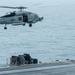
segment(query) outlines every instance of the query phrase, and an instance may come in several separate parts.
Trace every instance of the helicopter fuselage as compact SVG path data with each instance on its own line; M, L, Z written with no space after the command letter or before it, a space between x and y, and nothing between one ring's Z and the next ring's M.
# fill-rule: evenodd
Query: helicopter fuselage
M27 23L31 24L34 23L39 22L37 21L42 21L43 17L40 18L37 14L29 12L23 11L19 12L11 12L10 14L6 14L6 15L0 17L0 24L6 24L19 25L23 25Z

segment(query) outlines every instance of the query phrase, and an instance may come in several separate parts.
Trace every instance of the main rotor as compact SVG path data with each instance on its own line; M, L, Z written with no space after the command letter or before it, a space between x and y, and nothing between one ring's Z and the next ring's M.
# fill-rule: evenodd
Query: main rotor
M0 8L5 8L14 9L18 9L19 11L23 11L25 9L35 6L40 5L40 3L35 3L37 4L34 4L28 7L25 7L21 6L17 7L5 6L0 6Z
M27 7L19 6L21 7L16 7L4 6L0 6L0 8L4 8L15 9L19 9L19 11L23 11L23 9L27 9Z

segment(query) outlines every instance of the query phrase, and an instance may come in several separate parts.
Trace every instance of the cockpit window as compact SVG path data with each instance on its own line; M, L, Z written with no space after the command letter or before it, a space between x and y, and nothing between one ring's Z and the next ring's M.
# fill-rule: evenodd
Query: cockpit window
M1 17L11 17L15 16L15 12L8 14Z

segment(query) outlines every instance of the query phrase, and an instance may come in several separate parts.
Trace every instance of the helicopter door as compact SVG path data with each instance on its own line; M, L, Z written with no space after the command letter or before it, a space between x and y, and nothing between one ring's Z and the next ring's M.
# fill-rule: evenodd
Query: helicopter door
M23 17L23 22L28 22L28 17L29 16L25 15Z

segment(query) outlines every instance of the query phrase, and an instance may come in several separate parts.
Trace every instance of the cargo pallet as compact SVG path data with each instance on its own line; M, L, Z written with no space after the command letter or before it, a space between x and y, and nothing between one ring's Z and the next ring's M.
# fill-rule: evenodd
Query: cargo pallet
M16 66L28 64L37 64L38 63L38 59L34 58L31 58L30 54L28 54L24 53L23 55L13 56L11 56L10 61L10 65L15 65Z

